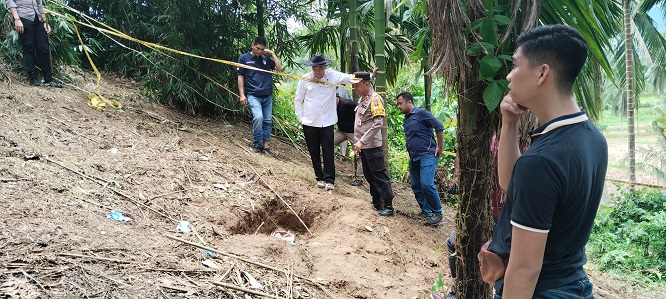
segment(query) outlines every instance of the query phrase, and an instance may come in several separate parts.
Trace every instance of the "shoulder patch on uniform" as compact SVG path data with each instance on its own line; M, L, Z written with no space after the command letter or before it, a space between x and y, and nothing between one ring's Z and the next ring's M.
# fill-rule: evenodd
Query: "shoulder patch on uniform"
M381 116L386 116L385 108L384 107L383 102L380 96L373 96L371 100L370 108L371 108L372 117Z

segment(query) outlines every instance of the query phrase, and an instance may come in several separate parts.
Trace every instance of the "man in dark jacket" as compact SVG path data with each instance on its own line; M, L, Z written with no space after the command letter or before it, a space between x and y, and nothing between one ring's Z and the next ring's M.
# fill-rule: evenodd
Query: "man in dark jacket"
M338 88L337 97L337 117L338 115L337 129L334 134L334 145L339 145L345 141L349 140L354 145L357 141L354 135L354 126L355 110L358 104L356 101L349 100L349 92L344 88ZM355 156L354 161L355 169L351 185L356 186L361 186L363 183L363 179L362 164L359 157ZM341 154L345 152L341 146Z

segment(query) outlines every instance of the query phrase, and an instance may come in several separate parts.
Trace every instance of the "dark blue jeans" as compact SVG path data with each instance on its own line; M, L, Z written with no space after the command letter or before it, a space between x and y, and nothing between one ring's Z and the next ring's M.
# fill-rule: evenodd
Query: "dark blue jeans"
M24 28L24 32L18 36L22 46L23 62L29 78L31 81L37 79L36 67L36 63L42 71L45 83L52 80L52 74L49 56L49 42L48 35L44 27L44 23L36 16L34 20L20 18Z
M249 95L247 97L250 109L253 116L252 124L253 144L255 147L262 148L264 140L269 140L272 127L272 96L260 97Z
M592 292L593 287L591 282L586 278L579 280L560 287L540 292L533 295L532 299L594 299ZM501 295L495 294L495 299L500 299L503 297Z
M433 213L442 213L442 209L441 202L438 191L435 185L434 180L436 168L438 161L438 157L431 155L427 155L416 161L409 161L411 187L417 202L424 213L430 215Z

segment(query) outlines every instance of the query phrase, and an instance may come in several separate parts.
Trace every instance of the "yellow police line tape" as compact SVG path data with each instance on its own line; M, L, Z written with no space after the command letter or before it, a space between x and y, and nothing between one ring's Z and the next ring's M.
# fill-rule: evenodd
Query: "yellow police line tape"
M130 36L78 11L64 4L54 1L55 4L82 16L88 19L92 20L108 29L101 28L93 25L84 23L73 18L45 8L46 12L51 14L93 29L141 44L149 48L164 50L186 56L212 61L228 65L257 71L266 72L275 75L313 82L325 85L340 87L346 87L346 86L304 77L291 74L261 69L230 61L202 56L174 49L164 46L144 41Z
M82 48L97 77L97 81L95 91L95 93L89 93L88 98L87 105L92 108L99 111L103 111L107 105L115 109L122 109L122 106L120 102L116 100L108 100L101 95L101 87L100 89L101 76L99 71L96 67L89 54L82 39L77 26L73 23L77 36L82 46Z
M662 186L650 184L641 183L626 181L618 180L614 179L606 178L606 181L617 183L621 184L638 186L643 187L649 188L656 189L666 190L666 186Z

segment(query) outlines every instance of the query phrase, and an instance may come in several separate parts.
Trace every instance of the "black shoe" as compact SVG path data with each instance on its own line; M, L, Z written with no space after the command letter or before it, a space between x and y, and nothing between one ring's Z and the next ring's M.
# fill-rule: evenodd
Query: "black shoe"
M432 215L427 213L423 211L421 211L418 215L418 217L424 219L432 217Z
M394 210L391 206L387 206L387 207L383 209L378 211L378 215L386 217L395 215L394 214Z
M42 82L40 80L36 79L32 79L31 81L30 79L30 84L33 86L43 86Z
M274 155L270 149L268 148L263 148L263 152L268 156L270 157L274 157Z
M441 222L443 218L441 213L433 213L433 215L429 218L426 220L426 224L429 225L437 225Z
M250 149L252 152L258 153L261 153L263 149L262 147L253 145Z
M353 180L351 183L352 186L356 186L357 187L363 185L363 180L359 179L355 179L357 180Z
M377 211L383 210L382 209L381 205L377 205L373 204L373 208Z
M63 86L62 84L53 80L49 80L51 81L45 82L41 85L46 86L48 86L56 88L62 88Z

